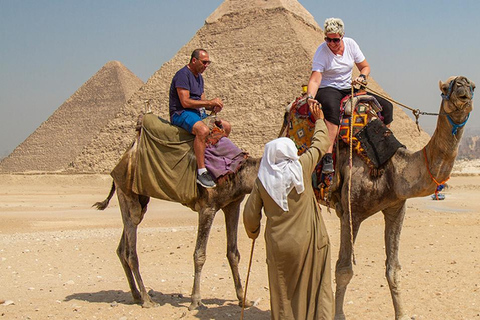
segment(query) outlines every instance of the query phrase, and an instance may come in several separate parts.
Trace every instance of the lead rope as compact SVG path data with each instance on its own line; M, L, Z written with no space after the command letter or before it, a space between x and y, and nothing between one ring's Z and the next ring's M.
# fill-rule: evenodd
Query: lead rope
M354 87L352 84L351 89L351 107L352 109L350 121L349 144L349 169L348 192L348 208L350 227L350 238L352 254L352 260L354 265L356 265L355 253L354 248L353 225L352 213L351 206L351 184L352 180L353 158L353 121L355 109L354 104Z
M414 109L393 99L382 94L374 90L367 86L368 85L363 84L362 86L366 88L368 91L373 93L387 100L403 107L409 110L413 113L417 127L417 128L420 132L419 121L419 116L422 115L432 115L437 116L440 114L438 113L421 112L420 109Z

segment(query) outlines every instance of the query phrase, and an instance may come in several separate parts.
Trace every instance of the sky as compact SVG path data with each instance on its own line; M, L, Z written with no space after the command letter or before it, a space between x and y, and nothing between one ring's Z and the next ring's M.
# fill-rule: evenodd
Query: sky
M8 155L46 120L67 99L101 68L107 61L118 60L145 82L166 62L173 58L179 49L190 40L203 25L205 20L223 1L163 0L0 0L0 158ZM345 1L299 0L322 28L325 19L331 17L343 18L347 36L357 40L371 67L371 75L392 98L412 108L427 112L437 112L441 101L438 81L453 75L463 75L480 84L480 21L478 17L480 10L480 0L415 0L387 1L383 0ZM436 125L436 116L421 116L420 125L428 131ZM473 110L466 127L478 127L480 121L477 110Z

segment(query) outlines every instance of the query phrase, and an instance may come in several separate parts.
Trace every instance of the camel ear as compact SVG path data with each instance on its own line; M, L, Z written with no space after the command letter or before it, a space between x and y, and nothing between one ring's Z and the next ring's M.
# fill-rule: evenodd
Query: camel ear
M448 92L449 83L447 82L442 82L440 79L439 83L439 87L441 92L446 95Z

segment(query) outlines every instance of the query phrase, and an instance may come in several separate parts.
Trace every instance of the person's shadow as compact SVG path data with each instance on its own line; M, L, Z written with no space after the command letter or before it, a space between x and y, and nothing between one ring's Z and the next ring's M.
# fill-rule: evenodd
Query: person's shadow
M195 317L202 320L211 320L209 319L224 320L239 319L241 314L242 309L236 300L214 299L202 299L204 306L198 309ZM121 290L108 290L90 293L76 293L66 296L64 301L79 300L95 303L120 304L134 305L130 292L126 292ZM184 309L184 313L194 312L187 309L191 301L189 296L184 296L179 293L170 293L166 294L150 289L149 294L154 302L159 304L160 307L167 304L180 309ZM258 309L257 307L251 307L244 310L244 319L266 320L270 319L270 312Z

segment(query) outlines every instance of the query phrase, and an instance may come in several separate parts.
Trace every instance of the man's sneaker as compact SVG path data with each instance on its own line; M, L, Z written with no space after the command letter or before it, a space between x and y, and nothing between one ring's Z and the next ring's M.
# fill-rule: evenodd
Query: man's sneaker
M322 173L327 174L333 173L334 171L333 160L332 155L331 153L327 153L323 158L322 171Z
M216 185L212 178L208 172L205 172L201 174L197 174L197 183L206 188L212 188L216 186Z

